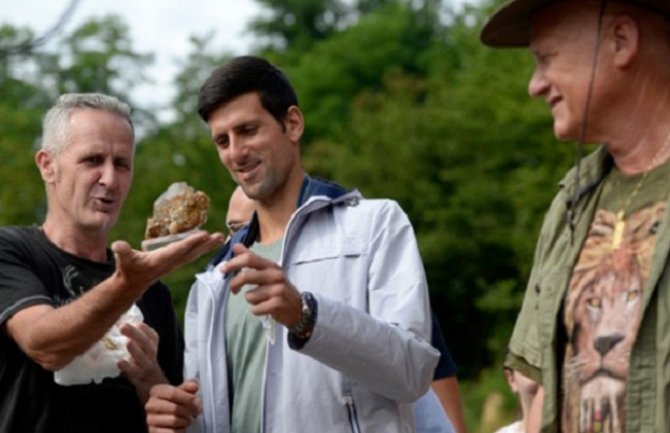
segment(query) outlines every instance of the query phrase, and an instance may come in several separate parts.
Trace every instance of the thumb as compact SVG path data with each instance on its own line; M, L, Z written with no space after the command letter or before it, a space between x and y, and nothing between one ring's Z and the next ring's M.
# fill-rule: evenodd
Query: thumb
M125 257L131 254L132 250L131 246L125 241L116 241L112 243L111 248L115 256L117 263L121 261Z
M182 390L193 394L197 393L199 389L199 385L198 381L194 379L190 379L182 383L179 387Z

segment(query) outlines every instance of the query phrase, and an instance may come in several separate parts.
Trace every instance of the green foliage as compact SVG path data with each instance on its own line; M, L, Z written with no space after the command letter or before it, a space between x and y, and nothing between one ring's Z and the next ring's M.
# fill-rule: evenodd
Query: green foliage
M152 62L152 55L138 53L133 50L128 27L118 16L110 15L103 18L88 21L62 40L59 50L44 61L42 67L46 74L52 75L57 94L69 92L101 92L115 95L126 101L133 102L131 90L139 83L146 80L143 69Z
M316 41L322 40L334 33L345 12L344 3L340 0L258 0L267 12L263 15L253 20L250 26L256 35L266 40L269 48L291 47L296 48L306 48Z
M471 381L461 382L461 388L463 399L464 417L470 433L490 433L505 425L511 423L520 418L520 409L516 395L512 393L504 377L502 369L498 366L481 370L478 382Z
M449 347L460 368L470 431L479 433L514 416L513 398L507 391L499 364L523 295L542 216L556 190L556 184L573 160L573 146L556 143L551 130L551 118L543 103L527 99L527 81L533 66L524 50L494 50L481 46L477 34L492 3L452 12L436 1L362 0L353 3L334 0L259 0L267 12L252 25L265 44L262 53L282 68L296 88L307 123L303 144L305 168L311 173L359 188L367 197L388 197L398 201L412 220L426 268L434 310L438 313ZM0 117L3 121L0 144L5 182L0 194L0 224L28 224L40 221L44 210L43 185L31 158L39 139L41 116L59 91L106 91L131 101L133 87L144 81L151 56L134 51L126 24L114 16L94 19L55 42L55 49L0 56ZM225 209L234 185L219 161L207 129L195 112L198 89L211 70L231 55L210 50L211 34L192 38L192 50L175 81L174 119L160 124L141 101L133 104L137 113L144 115L136 156L134 185L112 239L125 238L138 247L154 201L172 182L184 181L208 193L212 201L207 230L223 230ZM207 257L166 277L181 315L194 273L204 266ZM0 26L0 51L31 39L30 30ZM481 415L493 394L504 395L500 416L489 425Z
M27 75L26 61L30 54L14 48L25 46L32 38L32 31L4 25L0 29L0 52L10 54L0 55L0 119L2 119L2 132L0 136L0 153L3 157L2 175L4 180L0 195L0 222L7 224L31 223L41 218L44 211L44 206L42 190L43 186L33 162L33 152L37 147L41 124L41 116L50 103L45 93L37 84L24 81L20 77Z
M389 197L400 202L414 224L427 271L434 309L438 312L464 377L473 377L503 352L521 299L542 214L556 190L557 181L570 164L572 149L555 145L546 108L525 98L526 84L532 65L525 51L492 51L478 43L478 30L484 16L474 7L452 16L449 27L440 27L437 14L405 4L394 4L375 11L350 28L312 47L297 64L284 66L297 87L306 116L308 134L304 143L306 167L312 172L358 187L369 197ZM459 336L453 329L468 329L468 336Z

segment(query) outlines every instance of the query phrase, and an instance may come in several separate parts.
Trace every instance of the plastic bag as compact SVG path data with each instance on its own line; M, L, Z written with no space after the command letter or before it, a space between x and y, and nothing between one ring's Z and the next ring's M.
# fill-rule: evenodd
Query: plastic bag
M102 339L97 342L84 353L74 358L72 362L62 369L55 372L54 379L58 385L72 385L87 384L92 382L101 383L104 378L112 378L120 376L120 370L117 366L117 362L122 359L130 359L130 355L127 349L128 338L120 333L120 326L125 323L141 323L143 319L142 311L134 304L127 312L122 315L114 325L110 328Z

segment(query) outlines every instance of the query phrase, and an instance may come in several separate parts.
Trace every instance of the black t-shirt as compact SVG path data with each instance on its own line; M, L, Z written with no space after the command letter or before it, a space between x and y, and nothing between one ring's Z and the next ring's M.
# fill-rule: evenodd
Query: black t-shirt
M124 378L105 379L101 384L61 386L54 382L53 372L45 370L26 356L4 332L0 332L0 433L105 433L125 433L146 432L145 413L132 384ZM112 274L115 269L113 255L109 250L107 263L97 263L74 256L61 250L49 241L38 227L5 227L0 229L0 326L17 311L32 305L49 304L55 307L68 303ZM183 340L176 318L170 294L164 284L156 283L148 289L137 304L144 316L145 322L159 333L158 361L169 381L174 384L182 383Z

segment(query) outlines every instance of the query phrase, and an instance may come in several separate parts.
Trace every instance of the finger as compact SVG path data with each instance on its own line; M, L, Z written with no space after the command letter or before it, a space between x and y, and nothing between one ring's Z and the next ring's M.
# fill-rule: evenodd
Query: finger
M121 333L129 338L129 340L126 346L130 355L138 364L142 365L152 361L156 356L158 348L158 335L148 325L142 324L125 324L120 327Z
M185 433L187 429L181 428L171 428L153 427L149 425L148 433Z
M160 384L152 387L150 391L150 396L145 406L146 411L157 414L170 414L188 417L199 413L201 406L200 400L195 393L189 392L181 388L166 384Z
M248 254L254 254L247 250L247 251L234 255L231 259L227 261L222 263L219 268L223 273L227 275L236 273L243 268L248 260L249 259L244 256Z
M153 426L148 423L148 433L185 433L187 429L183 428L176 428L167 427Z
M281 297L269 297L255 304L249 303L249 310L253 315L258 316L270 315L278 322L286 326L294 325L300 319L300 306L293 303L286 299Z
M236 293L241 288L246 285L257 286L277 285L286 284L286 280L282 270L279 268L268 268L260 270L244 268L244 270L236 275L230 282L231 289Z
M205 253L222 244L224 239L222 233L216 233L210 234L205 231L198 231L183 239L171 243L165 246L149 252L151 258L157 262L162 263L169 263L174 262L185 263L200 256Z
M135 341L129 341L126 347L132 359L131 363L141 369L148 368L152 362L155 358L150 347L144 346Z
M199 384L197 380L195 379L190 379L183 382L180 386L179 384L178 388L184 391L192 394L196 394L199 389Z
M151 345L155 341L157 341L157 336L151 335L156 333L149 326L143 323L125 323L119 326L120 332L125 336L129 338L129 340L138 342L143 346L147 346Z
M222 266L224 273L235 273L243 268L256 269L260 270L268 268L278 268L278 265L274 261L266 259L255 254L241 244L236 244L232 249L236 252L235 256Z
M136 382L136 379L139 380L139 376L141 375L140 370L134 362L130 362L124 359L120 359L122 360L117 361L117 366L125 376L129 380L134 383Z
M151 420L152 425L165 427L170 426L187 427L190 423L198 414L194 411L184 406L177 405L172 402L164 401L159 404L155 403L149 407L150 399L145 408L147 415L147 421Z
M184 429L189 426L193 419L194 418L188 417L181 417L176 415L168 414L159 414L147 413L147 424L151 427L161 429L159 428L168 429ZM173 430L165 430L168 431L175 431Z
M210 234L206 232L202 231L189 236L182 241L184 245L179 245L179 249L187 260L191 260L223 244L225 238L222 233L216 233Z
M121 333L123 333L126 327L128 332L139 337L134 339L151 342L151 347L157 347L159 342L159 336L157 332L151 327L147 324L143 322L133 322L126 324L122 325Z

